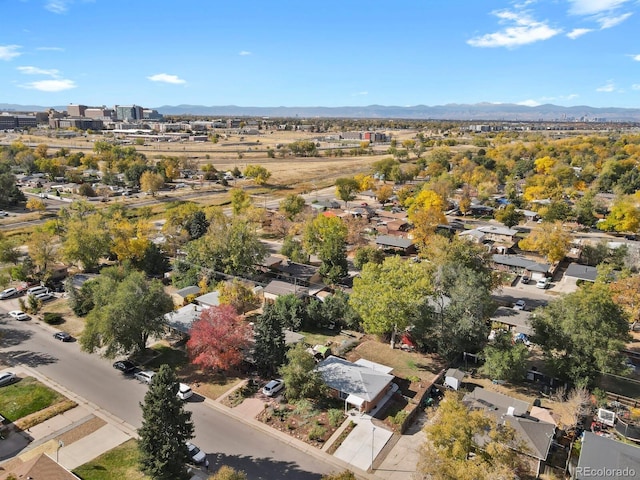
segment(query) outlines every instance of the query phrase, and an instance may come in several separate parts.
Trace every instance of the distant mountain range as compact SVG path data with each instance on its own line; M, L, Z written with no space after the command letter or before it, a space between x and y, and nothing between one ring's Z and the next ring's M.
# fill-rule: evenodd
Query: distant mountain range
M245 107L231 105L225 106L183 105L153 107L164 115L230 116L252 116L294 118L349 118L420 119L478 121L565 121L579 120L614 122L640 122L640 108L627 108L576 106L566 107L549 104L534 106L526 106L514 104L477 103L479 104L450 104L435 106L420 105L407 107L374 105L357 107L353 106L337 107ZM52 107L58 110L66 110L66 106L45 107L41 106L0 103L0 111L12 110L17 111L42 111Z

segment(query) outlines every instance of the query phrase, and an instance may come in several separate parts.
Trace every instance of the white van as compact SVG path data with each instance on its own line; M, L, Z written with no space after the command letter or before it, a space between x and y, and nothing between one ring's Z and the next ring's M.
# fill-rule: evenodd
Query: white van
M27 295L36 295L44 293L49 293L49 291L46 287L42 286L35 286L37 287L32 287L27 290Z

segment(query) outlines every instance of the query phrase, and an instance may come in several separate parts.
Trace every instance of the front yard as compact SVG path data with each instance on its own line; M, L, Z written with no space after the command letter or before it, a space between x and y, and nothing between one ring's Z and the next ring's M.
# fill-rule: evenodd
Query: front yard
M92 461L85 464L76 469L72 472L84 480L110 480L116 478L131 480L147 480L150 478L138 470L139 454L136 440L132 439L98 457Z

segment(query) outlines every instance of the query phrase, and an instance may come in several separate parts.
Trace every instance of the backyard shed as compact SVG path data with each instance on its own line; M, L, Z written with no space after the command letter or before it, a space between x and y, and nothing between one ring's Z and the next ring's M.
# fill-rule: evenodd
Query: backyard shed
M459 390L465 375L463 371L451 368L446 371L444 385L453 389L454 390Z

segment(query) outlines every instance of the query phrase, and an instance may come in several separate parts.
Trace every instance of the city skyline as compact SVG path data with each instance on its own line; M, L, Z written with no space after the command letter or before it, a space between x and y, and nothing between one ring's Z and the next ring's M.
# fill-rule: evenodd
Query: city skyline
M78 103L89 105L137 104L151 108L180 104L252 106L263 107L288 106L442 105L452 103L510 103L532 106L549 103L562 106L623 107L640 107L640 47L630 42L639 29L637 0L482 1L424 2L401 1L394 4L325 1L320 4L302 4L285 1L270 5L250 0L242 3L191 2L187 7L161 0L152 5L96 0L5 0L0 7L7 21L0 35L0 103L59 105Z

